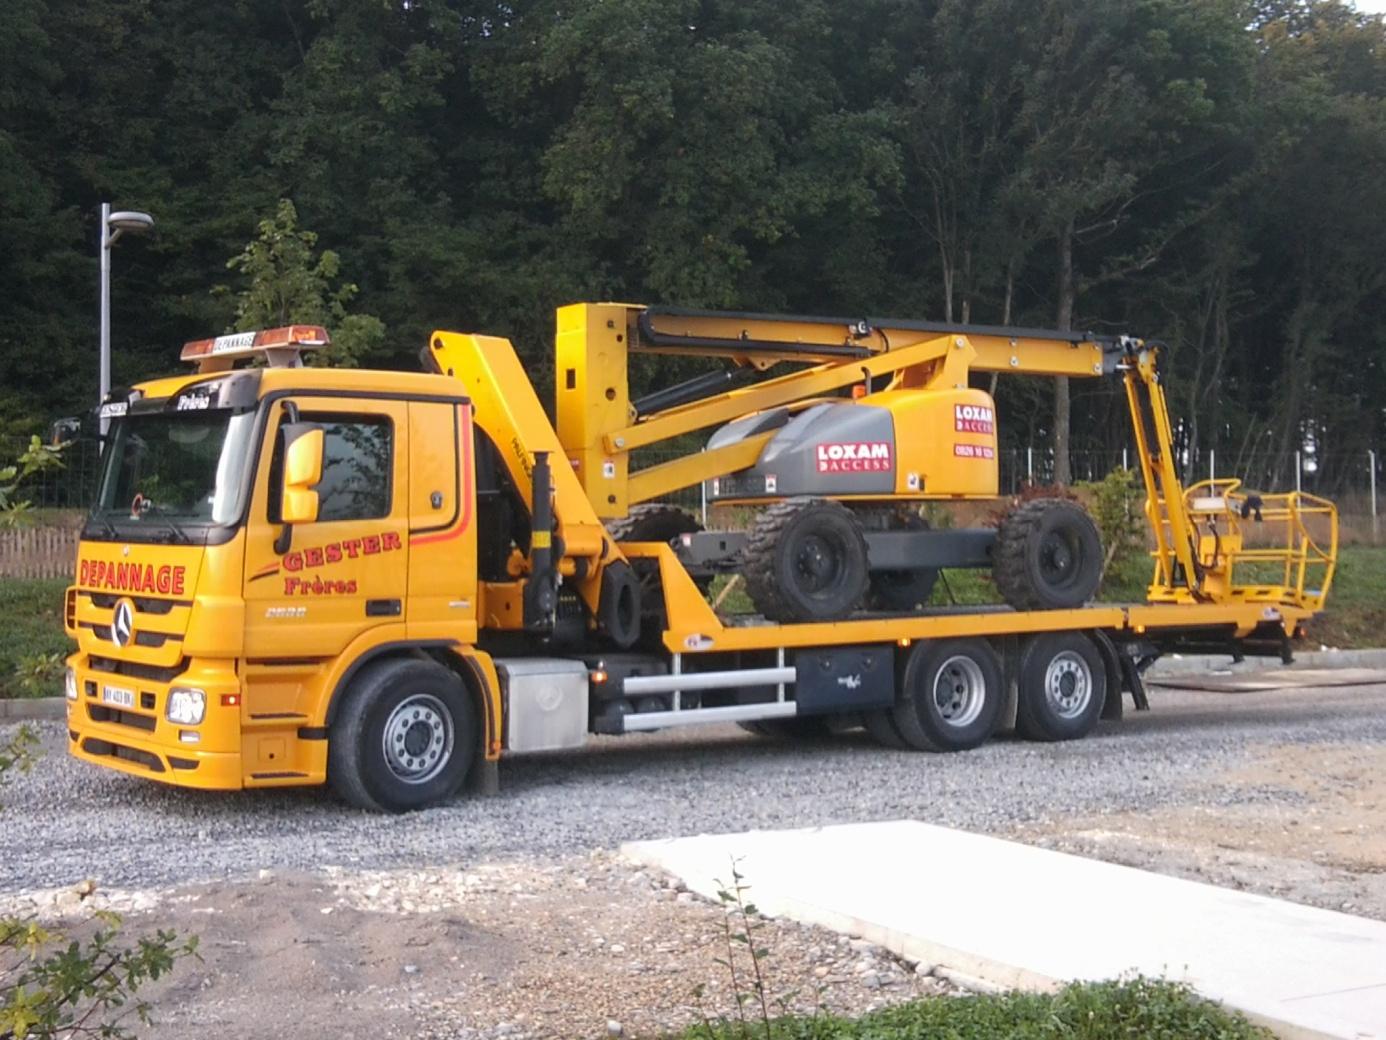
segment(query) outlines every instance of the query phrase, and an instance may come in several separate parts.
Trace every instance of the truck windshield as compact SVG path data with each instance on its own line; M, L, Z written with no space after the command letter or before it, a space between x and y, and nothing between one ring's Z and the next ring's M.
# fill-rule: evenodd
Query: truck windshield
M139 532L183 534L183 528L231 524L238 519L254 417L253 412L236 413L223 409L185 412L153 412L128 415L113 422L110 440L103 458L102 478L92 517L98 527L117 527L122 538Z

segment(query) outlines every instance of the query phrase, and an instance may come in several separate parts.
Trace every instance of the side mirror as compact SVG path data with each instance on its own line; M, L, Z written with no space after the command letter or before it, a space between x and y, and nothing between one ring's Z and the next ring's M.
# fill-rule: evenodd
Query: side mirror
M322 476L324 444L324 431L312 423L292 422L281 427L285 442L285 449L281 495L281 519L287 525L313 522L318 518L319 496L315 488Z

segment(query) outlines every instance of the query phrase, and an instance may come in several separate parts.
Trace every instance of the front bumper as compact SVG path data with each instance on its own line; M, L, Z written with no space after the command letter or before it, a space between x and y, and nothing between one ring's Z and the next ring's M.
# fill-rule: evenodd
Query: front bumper
M67 701L68 749L73 756L93 764L177 786L211 789L239 789L245 787L241 743L240 697L235 704L222 704L223 695L241 694L241 686L230 662L193 662L177 676L155 674L151 669L136 669L111 660L77 652L66 661L76 675L77 699ZM195 686L206 691L207 707L203 721L194 727L171 723L164 718L169 691L174 686ZM134 705L119 708L103 701L103 690L110 685L133 693ZM197 734L195 744L180 738L180 734Z

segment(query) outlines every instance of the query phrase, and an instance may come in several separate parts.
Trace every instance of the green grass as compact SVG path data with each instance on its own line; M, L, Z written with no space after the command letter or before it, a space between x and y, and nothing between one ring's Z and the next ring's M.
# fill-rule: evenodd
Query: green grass
M1135 978L1112 982L1073 984L1054 994L1012 994L931 999L911 1002L853 1019L824 1014L774 1019L768 1023L758 1019L742 1022L702 1023L680 1034L681 1040L958 1040L1116 1040L1273 1040L1273 1034L1176 983Z
M1373 647L1386 645L1386 547L1353 546L1340 548L1337 570L1328 594L1325 612L1307 625L1308 641L1315 650L1319 644L1342 648Z
M0 583L0 698L59 696L62 692L62 658L70 651L71 645L64 632L62 620L63 597L67 579L2 579Z

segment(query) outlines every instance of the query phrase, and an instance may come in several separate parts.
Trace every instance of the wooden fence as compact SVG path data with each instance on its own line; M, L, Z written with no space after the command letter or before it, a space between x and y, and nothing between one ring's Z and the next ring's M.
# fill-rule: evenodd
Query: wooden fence
M73 576L80 532L76 529L55 527L36 527L11 530L0 530L0 578L69 578Z

